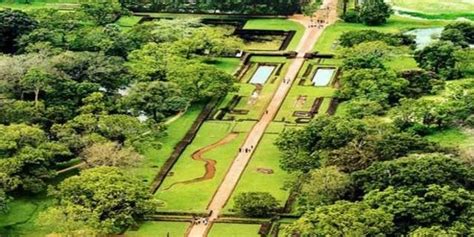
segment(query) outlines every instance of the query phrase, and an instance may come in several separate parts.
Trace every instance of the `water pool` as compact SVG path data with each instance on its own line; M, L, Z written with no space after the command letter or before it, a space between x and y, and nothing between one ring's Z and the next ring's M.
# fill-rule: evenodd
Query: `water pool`
M318 68L314 76L312 81L314 86L327 86L331 80L334 74L335 70L334 68Z
M275 66L259 66L256 71L252 77L250 81L251 84L264 84L268 79L271 75L273 71L275 68Z
M440 36L443 30L443 28L441 27L437 27L435 28L417 29L406 32L405 34L409 35L413 35L417 38L415 38L417 49L421 49L429 45L430 44Z

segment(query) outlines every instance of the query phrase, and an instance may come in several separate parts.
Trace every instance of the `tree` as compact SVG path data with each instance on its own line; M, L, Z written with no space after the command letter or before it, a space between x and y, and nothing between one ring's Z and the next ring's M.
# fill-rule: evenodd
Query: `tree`
M149 116L157 122L159 122L163 119L169 116L185 110L187 108L189 99L186 98L176 84L169 82L154 81L149 83L144 82L140 82L132 86L128 95L124 99L125 105L130 108L135 115L139 115L142 112Z
M362 5L359 10L359 20L363 23L370 26L380 25L384 24L393 12L390 6L382 0L364 0L363 4Z
M128 147L122 147L118 144L113 142L109 142L105 143L96 143L84 149L81 154L81 157L87 165L88 167L107 166L127 168L137 166L139 162L141 162L143 158L132 148Z
M41 91L46 91L50 89L50 83L54 82L53 76L42 70L35 69L31 69L21 80L20 83L27 92L27 90L31 90L33 91L35 96L34 95L35 107L37 108L39 104L39 96Z
M318 116L304 129L292 130L285 130L280 136L275 143L282 153L280 161L280 166L285 170L290 171L300 171L307 172L312 169L320 167L321 162L320 153L326 149L335 149L345 145L353 139L360 136L365 133L366 126L362 121L358 120L340 117Z
M352 47L359 44L366 42L381 41L391 46L404 46L402 45L410 46L414 46L415 44L414 36L400 33L385 33L374 30L360 30L356 31L352 31L344 32L339 38L339 44L344 47Z
M30 32L37 26L37 22L25 13L21 11L17 10L5 9L7 10L0 10L0 52L7 53L15 53L17 50L17 41L21 36Z
M156 207L156 203L152 200L152 196L147 187L142 180L127 173L117 168L107 167L100 167L81 171L80 175L71 177L66 179L58 185L56 189L50 190L50 194L57 200L58 204L42 213L38 223L49 228L54 232L68 234L75 234L83 232L89 233L93 232L100 235L115 234L119 233L129 226L135 224L137 220L145 215L153 212Z
M239 193L234 199L235 203L233 208L238 211L242 214L246 216L253 217L268 217L276 211L278 207L278 203L276 199L270 194L265 192L248 192L244 193Z
M463 34L463 32L457 29L446 29L441 33L440 40L449 41L453 43L454 45L459 46L465 48L469 47L469 43L468 43L466 38Z
M381 69L360 69L358 70L350 70L345 72L340 81L342 86L337 93L337 96L342 99L354 99L352 98L367 99L381 103L385 108L388 105L397 103L399 99L404 97L403 93L408 85L408 81L397 76L394 72Z
M434 72L441 75L447 79L454 79L460 77L460 72L455 67L459 60L456 57L456 53L458 50L451 42L441 41L435 43L415 52L415 59L420 67L426 70Z
M307 177L303 179L303 182L300 195L298 198L298 205L308 210L313 209L318 206L332 204L336 201L341 199L347 192L350 186L350 180L348 175L339 171L336 167L331 166L313 170L308 173Z
M389 59L388 55L393 49L383 42L379 41L371 41L358 44L350 48L344 48L341 53L343 60L343 65L344 69L373 69L378 68L382 69L385 68L383 62Z
M181 90L186 92L188 97L195 101L200 101L215 97L218 98L224 96L229 92L236 91L233 85L234 81L234 77L220 70L213 66L198 62L191 62L188 60L182 61L175 64L171 65L167 76L169 80L178 84Z
M365 193L374 190L383 190L391 186L396 188L401 187L408 187L414 190L426 187L431 184L446 185L463 188L470 189L474 186L474 168L468 166L460 160L439 154L430 155L411 156L390 161L378 162L374 163L366 169L355 172L351 174L352 179L356 187L360 189Z
M406 70L399 73L400 77L406 79L409 83L405 91L406 97L411 98L418 98L422 96L422 95L433 94L438 91L444 88L445 84L444 80L435 73L427 71L414 69L416 70Z
M124 12L119 2L114 0L115 1L101 1L90 3L81 3L81 10L98 25L104 26L104 25L115 22Z
M360 202L354 203L343 201L339 201L332 205L318 207L313 211L305 214L285 230L286 237L294 233L299 233L303 236L384 236L389 235L393 232L394 226L392 221L394 216L380 209L372 208L368 205Z
M466 42L470 44L474 44L474 25L472 22L466 21L457 21L447 25L444 29L444 31L457 30L462 34Z
M421 190L406 188L398 188L390 187L382 191L376 190L370 192L364 197L364 201L373 208L379 208L394 216L394 221L397 233L405 234L411 229L426 226L445 226L458 225L463 229L468 231L474 224L474 220L472 217L472 213L474 202L474 193L461 188L454 188L449 186L429 185L425 189ZM461 233L465 235L469 233Z
M60 158L71 158L71 152L62 144L48 141L46 132L35 126L30 126L23 124L13 124L8 126L0 125L0 187L8 192L20 189L36 193L42 191L46 186L45 181L55 176L56 172L53 168L54 162Z
M361 119L367 116L375 116L382 115L386 112L383 106L380 102L370 100L362 98L357 98L351 100L347 102L347 107L346 116L353 118Z

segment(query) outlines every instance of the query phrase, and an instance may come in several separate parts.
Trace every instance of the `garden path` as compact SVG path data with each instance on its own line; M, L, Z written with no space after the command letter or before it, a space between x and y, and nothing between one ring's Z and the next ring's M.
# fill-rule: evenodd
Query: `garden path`
M208 229L211 225L213 221L217 219L221 211L231 196L255 149L263 135L267 127L276 115L281 105L289 91L294 80L304 62L304 54L311 52L314 45L321 35L326 26L333 23L337 20L337 0L324 0L322 8L330 7L328 12L319 12L316 14L327 14L329 24L325 24L323 28L313 27L309 27L311 23L310 18L299 15L291 17L290 19L305 25L305 32L297 48L297 57L293 59L285 78L290 79L290 83L282 83L278 88L266 110L260 119L254 126L242 146L243 152L240 152L234 160L222 182L213 197L208 207L208 211L213 213L209 218L209 225L200 224L192 226L188 233L188 237L203 237L207 235ZM250 148L255 147L249 152L244 152L245 148Z

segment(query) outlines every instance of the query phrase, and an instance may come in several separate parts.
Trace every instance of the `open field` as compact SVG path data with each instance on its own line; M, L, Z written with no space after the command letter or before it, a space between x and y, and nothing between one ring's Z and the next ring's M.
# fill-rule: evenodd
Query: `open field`
M330 26L324 31L322 36L320 40L315 44L314 50L323 53L335 53L337 49L337 41L341 34L345 32L357 30L365 30L368 28L362 24L348 23L340 21L335 24ZM404 17L396 16L392 16L389 20L387 24L380 26L373 26L369 28L372 30L377 30L377 31L394 33L402 31L406 31L417 28L428 28L444 26L448 23L444 21L438 21L418 20Z
M260 225L252 224L235 224L221 223L217 223L212 225L212 227L209 233L208 237L256 237L261 236L258 234L259 228L260 230Z
M184 222L175 222L153 221L148 221L141 224L138 230L130 230L125 233L125 236L130 237L152 237L150 236L165 237L167 236L172 237L183 237L185 234L188 227L190 223Z
M282 189L285 181L288 176L288 174L279 167L279 157L280 153L278 149L274 144L275 141L278 136L277 134L268 134L264 135L243 174L231 198L227 204L226 209L232 209L234 204L233 199L238 193L247 192L268 192L278 200L281 206L284 206L289 194L288 191ZM261 169L269 170L273 173L265 173Z
M117 24L122 27L131 27L139 23L139 22L142 18L143 17L135 16L123 16L119 18L116 23Z
M164 210L197 211L205 211L206 207L231 163L236 155L239 147L245 137L244 133L238 134L236 138L227 143L210 150L203 155L205 158L216 160L216 172L213 178L199 182L186 184L176 184L176 183L194 179L202 176L205 172L204 162L193 160L191 155L198 150L223 139L232 132L233 123L229 122L223 122L209 121L204 123L192 143L187 147L185 151L171 170L172 174L167 177L160 188L154 196L166 204L160 209Z
M428 19L451 19L451 20L464 17L473 20L474 18L474 2L470 0L451 0L447 1L433 0L391 0L390 2L396 10L400 10L400 13Z

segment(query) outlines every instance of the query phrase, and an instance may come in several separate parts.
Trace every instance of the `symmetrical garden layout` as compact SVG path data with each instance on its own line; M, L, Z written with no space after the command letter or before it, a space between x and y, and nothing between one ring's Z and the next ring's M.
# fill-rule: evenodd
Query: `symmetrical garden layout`
M330 109L339 70L337 64L331 64L332 57L320 58L318 54L308 55L324 28L310 27L309 19L296 18L287 20L283 19L269 20L263 19L249 20L243 28L256 30L263 26L262 30L270 29L289 30L295 31L286 51L256 50L249 46L250 51L244 54L238 67L234 72L238 79L238 90L221 99L214 107L200 127L192 141L184 150L157 188L155 197L163 203L160 214L151 218L157 221L190 221L192 216L209 216L210 225L190 225L186 232L187 236L204 236L206 232L211 236L222 236L222 233L232 233L231 229L238 228L243 237L242 229L248 229L248 236L257 235L261 223L268 220L247 220L248 225L224 224L226 222L239 222L239 218L234 214L232 197L241 192L258 191L266 191L276 197L286 212L291 211L290 192L282 189L288 174L280 169L278 162L279 152L273 143L279 133L288 127L300 126L319 114L333 113ZM138 231L128 231L133 235L145 234L154 224L146 222ZM330 19L335 20L336 8L332 0L325 3L334 9ZM182 235L183 226L176 230L176 235ZM232 59L222 59L227 62ZM295 53L289 52L296 49Z

